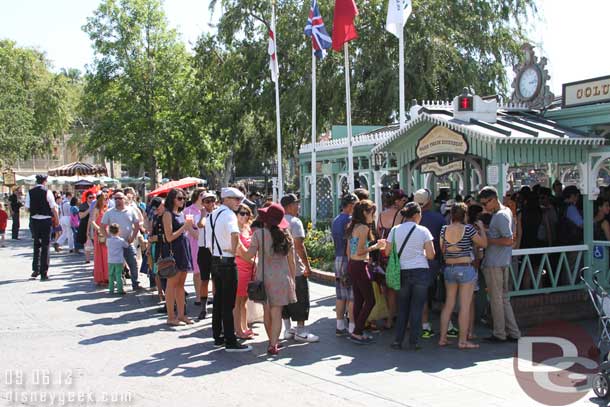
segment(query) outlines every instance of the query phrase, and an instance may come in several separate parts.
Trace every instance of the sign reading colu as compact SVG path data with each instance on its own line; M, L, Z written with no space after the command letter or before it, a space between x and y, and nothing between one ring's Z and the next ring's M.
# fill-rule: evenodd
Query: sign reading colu
M571 107L610 101L610 76L609 76L564 84L563 87L563 107Z
M441 126L435 126L423 137L418 142L416 150L416 154L418 158L447 154L465 155L468 150L468 144L463 135Z

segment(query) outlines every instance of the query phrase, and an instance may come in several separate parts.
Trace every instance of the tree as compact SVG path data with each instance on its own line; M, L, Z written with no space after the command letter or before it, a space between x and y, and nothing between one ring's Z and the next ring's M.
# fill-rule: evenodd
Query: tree
M0 166L9 166L17 159L48 151L56 138L64 135L71 127L75 118L78 101L78 88L64 76L52 73L49 69L50 65L44 54L36 50L17 47L15 42L8 40L0 40L0 152Z
M95 58L92 71L87 72L84 103L88 124L87 147L93 151L99 151L108 158L119 159L133 167L147 166L154 183L158 167L171 177L196 169L193 149L188 145L199 142L186 137L181 115L181 108L190 72L187 53L175 30L169 29L159 0L104 0L83 28L93 43Z
M406 99L449 99L458 94L464 86L471 86L480 94L505 94L508 90L505 66L512 64L519 55L519 48L525 37L522 26L530 13L536 15L535 0L475 0L466 2L454 0L422 0L414 2L412 14L405 27L406 83ZM398 41L384 29L388 0L370 0L358 3L360 14L355 21L360 38L350 43L352 122L366 124L388 124L396 120L398 107ZM292 0L280 0L277 4L277 31L280 72L283 149L296 161L300 144L309 138L311 118L311 44L302 33L310 3ZM258 103L251 103L253 116L269 123L260 123L260 128L272 130L261 134L263 144L272 146L274 117L273 83L268 79L267 34L271 9L270 2L263 0L220 0L223 13L219 22L217 38L220 48L231 50L254 50L255 55L249 55L247 69L233 71L233 80L245 81L244 74L251 75L250 81L258 81L259 89L249 95L239 94L244 101L248 96L257 98ZM336 123L346 123L343 53L331 52L326 59L318 63L318 132ZM319 3L328 31L332 29L333 2ZM250 148L235 155L251 154Z

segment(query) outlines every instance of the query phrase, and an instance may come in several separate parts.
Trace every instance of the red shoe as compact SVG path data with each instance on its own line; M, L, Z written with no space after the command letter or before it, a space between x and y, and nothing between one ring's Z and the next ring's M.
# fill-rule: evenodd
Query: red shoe
M278 346L276 345L271 346L271 344L268 348L267 353L270 355L277 355L279 352Z

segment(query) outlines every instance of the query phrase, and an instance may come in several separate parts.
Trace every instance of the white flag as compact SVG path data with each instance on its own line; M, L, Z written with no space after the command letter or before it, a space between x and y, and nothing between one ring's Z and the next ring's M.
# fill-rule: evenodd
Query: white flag
M270 57L270 64L271 78L273 82L277 82L279 74L279 69L276 50L275 22L275 11L274 6L272 10L272 15L271 28L269 32L269 38L268 53Z
M412 0L389 0L386 25L386 30L388 31L398 38L400 32L404 27L404 25L412 11Z

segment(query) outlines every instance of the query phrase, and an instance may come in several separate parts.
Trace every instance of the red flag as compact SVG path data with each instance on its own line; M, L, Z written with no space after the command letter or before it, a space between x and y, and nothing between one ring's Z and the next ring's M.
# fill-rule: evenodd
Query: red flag
M332 48L336 51L341 51L343 44L359 37L354 24L354 19L358 12L355 2L355 0L336 0L334 13L332 37Z

